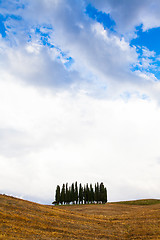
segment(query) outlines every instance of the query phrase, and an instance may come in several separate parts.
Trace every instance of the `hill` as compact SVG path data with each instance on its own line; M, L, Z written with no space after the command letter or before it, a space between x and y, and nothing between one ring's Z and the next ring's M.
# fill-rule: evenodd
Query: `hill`
M160 239L160 205L159 201L152 205L140 205L126 204L113 203L109 203L102 205L92 204L94 205L83 205L61 206L52 206L42 205L8 196L4 195L0 195L0 239L55 239L105 239Z
M138 200L126 201L116 202L116 204L120 204L135 205L152 205L160 203L160 200L156 199L140 199L142 200Z

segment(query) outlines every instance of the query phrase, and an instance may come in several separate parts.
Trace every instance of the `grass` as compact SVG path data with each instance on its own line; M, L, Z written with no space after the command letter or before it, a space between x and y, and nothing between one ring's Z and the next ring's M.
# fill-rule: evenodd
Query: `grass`
M60 206L52 206L42 205L19 199L2 195L0 195L0 239L6 240L7 239L46 239L50 240L55 239L62 239L66 240L79 239L87 240L96 239L111 239L115 240L128 239L160 239L160 205L158 200L152 200L158 204L151 203L151 200L141 200L137 201L150 202L149 204L138 205L134 204L127 204L127 202L119 203L96 204Z
M116 202L116 204L120 204L133 205L150 205L159 204L160 202L160 200L156 199L140 199L142 200L138 200L126 201Z

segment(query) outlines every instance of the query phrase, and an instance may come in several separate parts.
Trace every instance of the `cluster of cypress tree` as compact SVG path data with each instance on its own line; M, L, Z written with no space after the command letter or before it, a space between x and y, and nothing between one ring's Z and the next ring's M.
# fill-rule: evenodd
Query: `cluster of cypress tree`
M68 186L68 183L64 184L63 185L61 189L59 185L57 185L55 197L55 202L52 203L55 204L62 204L60 205L67 204L71 204L69 203L76 204L97 203L106 203L107 201L107 189L105 188L103 183L96 183L93 189L92 184L89 185L88 183L82 187L82 184L80 183L78 188L77 181L70 186Z

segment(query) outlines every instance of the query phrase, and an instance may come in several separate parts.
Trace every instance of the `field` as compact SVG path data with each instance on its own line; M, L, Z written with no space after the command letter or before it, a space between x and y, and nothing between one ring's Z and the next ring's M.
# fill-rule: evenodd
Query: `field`
M128 202L110 203L103 205L102 204L62 206L54 206L42 205L19 199L2 195L0 195L0 239L43 239L89 239L133 239L154 239L152 240L160 239L160 200L144 200Z

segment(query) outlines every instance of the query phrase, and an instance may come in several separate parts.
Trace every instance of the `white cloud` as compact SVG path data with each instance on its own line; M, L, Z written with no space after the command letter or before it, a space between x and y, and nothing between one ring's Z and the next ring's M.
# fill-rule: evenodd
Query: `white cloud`
M0 60L2 66L5 71L13 75L18 80L30 85L34 85L38 87L47 87L61 88L70 86L74 80L75 77L78 82L79 80L79 76L78 72L74 71L70 72L66 70L61 60L56 59L56 55L53 51L49 52L45 47L36 43L32 42L33 43L27 43L24 47L18 46L20 47L7 47L9 46L2 47L2 52ZM53 56L50 56L52 52Z
M13 74L31 84L46 86L61 87L72 86L85 89L89 82L107 88L107 93L112 90L112 86L115 86L115 81L119 85L125 82L130 83L134 91L139 81L143 84L145 80L130 70L130 66L138 64L138 55L135 47L131 47L127 41L119 36L104 29L102 25L88 18L85 13L86 2L78 1L46 1L43 0L39 1L29 1L27 7L18 11L19 15L22 16L22 21L14 21L15 27L18 31L14 35L11 27L10 33L16 40L18 46L11 49L6 50L3 57L3 63L5 58L7 70L11 70ZM43 42L41 34L36 33L37 26L43 34L46 24L52 26L48 33L47 42L53 46L43 46ZM66 53L68 57L72 57L74 62L69 70L65 68L66 59L62 57L62 53ZM143 59L143 66L150 66L149 60ZM28 43L27 38L30 34L31 38ZM21 31L21 23L24 27L23 31ZM86 90L89 92L92 87L90 87ZM114 9L118 6L115 4ZM125 7L129 6L126 3Z
M159 131L160 111L154 100L159 100L159 83L155 81L154 74L138 71L133 73L130 69L130 65L139 64L138 55L135 47L131 47L125 39L112 32L105 30L101 24L89 19L84 12L87 2L77 1L37 0L33 1L25 1L26 7L18 10L12 6L7 11L23 18L20 20L8 21L12 28L8 30L7 38L0 38L0 111L1 115L0 122L0 174L1 182L0 186L1 192L22 196L31 200L49 202L53 201L53 191L58 183L77 181L85 183L103 181L109 190L109 201L115 200L151 197L158 197L159 191L159 148ZM118 1L114 1L114 9L111 1L107 1L105 6L103 1L98 1L96 6L100 9L109 5L108 11L113 15L119 10L119 14L115 19L119 24L119 29L132 31L139 19L134 16L139 16L142 10L147 11L144 3L134 2L136 4L131 15L127 15L128 22L125 22L121 13L128 9L133 9L131 4L118 5ZM144 60L143 67L152 64L148 59L155 54L144 49ZM68 68L64 65L69 57L73 57L74 63ZM43 43L42 34L48 33L45 46Z
M158 197L159 181L159 166L157 159L159 156L159 133L160 110L153 101L140 100L134 98L127 102L116 100L115 101L95 99L80 93L76 96L63 92L53 95L49 93L45 94L38 92L33 88L25 88L25 86L1 82L0 95L1 128L0 132L1 136L0 158L1 192L14 194L37 201L46 202L52 201L56 185L77 180L84 183L89 182L103 181L109 188L109 201L145 197Z
M148 0L140 0L142 1L136 0L129 1L127 0L122 1L116 0L91 0L87 2L94 4L93 5L98 9L107 13L110 13L111 17L115 20L117 26L117 30L121 33L126 33L133 32L136 26L143 24L143 30L145 31L151 28L158 27L160 26L160 18L159 14L160 6L160 2L157 0L150 1Z

